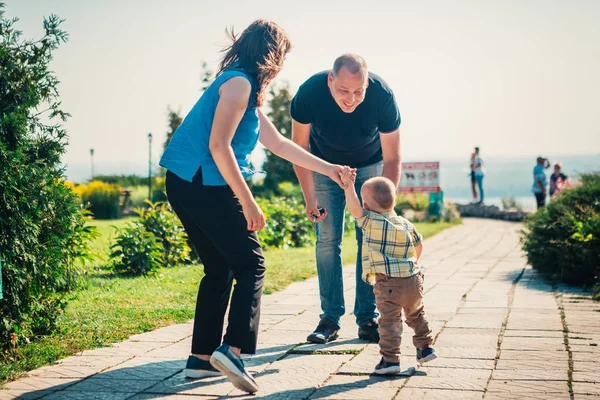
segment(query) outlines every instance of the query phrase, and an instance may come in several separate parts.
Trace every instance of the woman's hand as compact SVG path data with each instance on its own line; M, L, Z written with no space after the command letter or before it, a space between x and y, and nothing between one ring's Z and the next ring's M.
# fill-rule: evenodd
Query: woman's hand
M264 215L262 211L254 199L246 205L242 205L243 213L246 219L248 232L249 231L257 232L264 228L266 223Z

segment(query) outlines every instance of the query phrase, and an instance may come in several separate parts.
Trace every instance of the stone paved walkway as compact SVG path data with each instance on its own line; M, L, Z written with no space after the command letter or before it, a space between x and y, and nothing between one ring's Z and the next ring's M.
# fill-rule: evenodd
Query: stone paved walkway
M284 291L264 297L258 353L246 359L249 369L255 373L260 389L256 396L247 396L233 388L225 378L186 380L181 373L190 348L191 324L174 325L151 332L133 336L127 341L110 347L87 351L31 372L30 376L8 384L0 390L0 399L181 399L185 400L219 398L326 399L541 399L600 398L600 305L573 291L552 288L527 266L518 246L519 225L500 221L466 220L464 225L448 230L425 242L423 263L426 267L425 304L427 313L436 337L435 346L441 358L419 369L411 376L384 378L369 375L379 358L377 345L367 344L356 339L357 330L351 315L343 317L340 339L328 345L312 345L305 343L306 336L317 324L319 311L317 283L315 279L292 285ZM411 333L408 326L403 333L402 366L408 373L415 364L415 351L411 344ZM347 268L345 274L347 304L353 304L353 268Z

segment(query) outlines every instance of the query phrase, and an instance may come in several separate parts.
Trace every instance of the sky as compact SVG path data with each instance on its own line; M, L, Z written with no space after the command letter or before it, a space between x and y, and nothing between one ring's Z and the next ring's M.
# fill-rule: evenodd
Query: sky
M66 125L70 142L63 160L67 165L90 165L90 148L94 148L96 164L119 166L124 174L130 166L148 163L148 132L153 133L152 160L159 160L167 129L167 106L186 114L201 95L201 63L205 60L214 71L219 59L219 51L226 43L225 28L232 26L239 32L257 18L273 19L287 31L294 46L276 82L289 82L292 93L312 74L331 67L336 56L346 52L358 53L366 59L370 70L384 78L394 91L402 117L402 152L405 159L428 161L448 157L469 157L473 146L479 145L484 156L535 156L539 154L600 155L600 0L507 0L352 1L219 0L210 2L198 0L5 0L7 16L20 18L18 26L26 37L37 38L42 34L42 17L54 13L66 20L61 27L69 33L70 40L57 50L51 66L61 82L59 88L64 109L73 115Z

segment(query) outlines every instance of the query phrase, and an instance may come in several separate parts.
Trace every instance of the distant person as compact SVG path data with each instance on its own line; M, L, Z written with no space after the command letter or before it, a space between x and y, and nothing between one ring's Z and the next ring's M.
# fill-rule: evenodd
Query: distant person
M568 177L561 172L562 164L558 161L554 166L554 173L550 177L550 181L549 194L551 198L565 188L568 182Z
M484 176L483 165L483 161L480 155L480 151L479 147L475 147L472 155L471 162L471 178L474 201L477 204L482 204L484 200L483 180ZM476 184L479 192L478 194L475 188Z
M292 137L295 142L318 157L335 164L341 163L357 169L357 188L370 178L377 176L388 177L397 187L401 174L400 139L400 113L392 90L381 77L369 71L363 58L355 54L344 54L336 59L332 69L315 74L301 85L291 103ZM300 183L306 204L306 214L312 220L316 215L316 258L322 314L315 330L306 338L314 343L326 343L336 339L340 328L340 319L346 312L344 294L341 249L343 236L345 200L343 190L330 180L296 165L295 170ZM356 292L354 308L359 338L376 344L379 340L376 306L373 287L362 281L362 230L356 229L358 248L356 263Z
M478 195L476 187L476 183L475 174L473 168L476 155L475 151L472 152L470 159L470 171L469 175L471 183L473 200L472 202L473 204L477 202L478 200Z
M356 220L359 229L363 230L363 267L362 280L374 286L377 307L381 315L379 321L380 338L379 343L381 358L373 373L381 375L395 375L400 373L400 351L402 328L402 313L407 324L414 330L413 343L416 348L417 362L422 363L435 359L437 355L432 345L433 337L424 309L423 298L423 275L418 261L422 251L422 236L408 220L395 214L394 209L396 201L396 187L392 181L383 177L376 177L368 180L361 186L362 207L356 191L352 174L350 169L342 175L348 209Z
M282 68L291 44L285 32L274 22L258 20L251 24L238 36L231 34L232 44L226 48L216 77L175 132L160 161L160 165L167 169L166 188L168 199L200 256L205 274L199 286L195 312L191 352L184 371L186 377L197 378L219 375L219 371L228 377L236 388L252 394L258 390L257 381L246 371L240 353L255 354L259 327L261 298L265 275L265 262L257 234L265 225L265 217L244 179L252 174L249 164L250 155L259 141L274 154L325 176L341 185L340 173L345 168L321 160L282 136L260 109L265 99L268 84L275 78ZM224 317L229 307L227 331L223 337ZM231 294L234 279L235 285Z
M550 165L549 160L540 156L537 159L537 163L533 170L533 175L534 181L533 185L532 190L535 196L537 205L537 210L545 206L546 198L547 177L545 171Z

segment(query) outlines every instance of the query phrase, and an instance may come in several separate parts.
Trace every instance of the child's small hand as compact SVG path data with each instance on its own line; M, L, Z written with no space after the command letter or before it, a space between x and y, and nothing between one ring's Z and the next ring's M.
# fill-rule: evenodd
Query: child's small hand
M356 169L352 169L348 167L345 167L343 171L340 173L340 177L344 186L347 188L351 185L353 185L355 181L356 177Z

